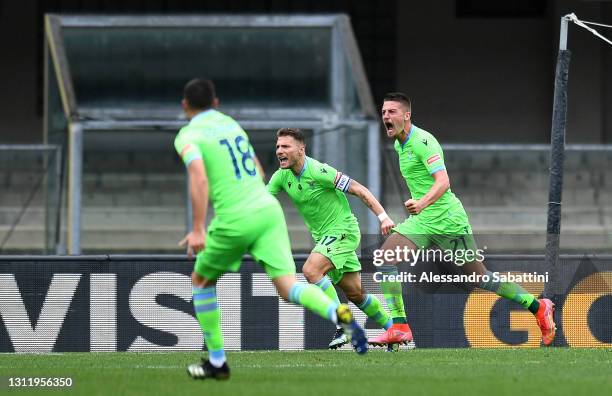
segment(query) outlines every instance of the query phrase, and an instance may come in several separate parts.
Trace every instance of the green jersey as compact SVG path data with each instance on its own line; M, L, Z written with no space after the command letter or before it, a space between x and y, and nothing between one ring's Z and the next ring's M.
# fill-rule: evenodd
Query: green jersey
M213 109L209 109L192 118L189 124L182 128L176 137L174 143L176 151L181 155L186 167L195 159L203 159L210 189L210 196L216 215L220 217L225 217L247 213L277 203L275 199L266 191L265 185L254 161L255 155L246 133L235 120Z
M434 184L433 174L445 168L443 151L440 145L433 135L422 129L412 125L405 142L395 141L394 147L399 156L400 170L410 191L412 198L417 200L424 196ZM457 210L463 211L462 204L449 188L442 196L418 215L419 220L435 220Z
M345 194L350 185L351 179L327 164L323 164L312 158L306 156L303 168L299 174L295 175L291 169L278 169L272 176L268 184L268 190L273 194L278 194L281 190L285 191L298 209L314 239L318 239L331 231L342 231L359 233L358 221L352 212Z

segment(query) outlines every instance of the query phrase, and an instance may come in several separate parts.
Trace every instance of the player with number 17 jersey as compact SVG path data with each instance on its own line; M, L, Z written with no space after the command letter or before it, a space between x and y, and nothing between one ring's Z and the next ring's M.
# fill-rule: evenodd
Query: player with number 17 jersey
M317 241L331 231L349 233L360 234L358 222L351 209L345 194L349 186L350 178L327 164L323 164L312 158L306 156L303 169L300 175L295 175L289 170L278 169L273 175L268 185L268 190L275 195L284 190L294 203L304 220L315 241Z

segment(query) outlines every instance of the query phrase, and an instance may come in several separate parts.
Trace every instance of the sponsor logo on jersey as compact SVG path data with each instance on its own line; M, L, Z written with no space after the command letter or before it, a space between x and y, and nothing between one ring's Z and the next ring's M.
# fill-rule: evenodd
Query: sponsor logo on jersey
M427 164L431 164L437 161L441 158L439 154L435 154L433 155L427 159Z
M292 183L289 181L288 184L288 188L291 188Z
M425 138L424 140L423 138L422 143L427 146L428 144L428 142Z
M326 169L323 167L321 167L320 170L322 173L328 173Z

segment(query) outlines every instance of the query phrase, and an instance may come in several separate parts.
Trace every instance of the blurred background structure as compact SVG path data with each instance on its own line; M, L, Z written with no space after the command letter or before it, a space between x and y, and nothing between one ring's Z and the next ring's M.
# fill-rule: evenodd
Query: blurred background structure
M67 245L69 253L81 253L81 231L104 231L111 236L104 249L117 249L120 241L128 242L124 249L147 249L157 235L168 243L168 231L190 228L191 214L187 200L185 172L176 168L176 154L172 149L175 132L187 122L176 100L176 94L194 76L204 75L214 81L223 104L221 110L239 121L249 133L256 152L266 169L276 168L275 131L286 125L302 128L309 137L309 149L313 156L340 169L351 169L351 174L380 196L380 152L377 114L348 18L341 14L286 16L251 15L247 16L214 15L206 16L66 16L48 14L45 20L48 49L46 53L45 141L67 148ZM358 206L357 211L365 230L377 232L378 219ZM139 241L128 234L140 234L141 228L165 233L147 235ZM102 242L97 236L84 241L84 245ZM85 158L93 159L85 169L83 164ZM124 161L125 155L134 157L134 161Z
M187 214L184 170L172 146L173 135L183 123L179 105L183 83L197 74L215 79L223 110L236 117L247 130L269 176L276 167L274 130L281 126L301 126L309 133L309 154L332 164L381 193L383 203L396 222L406 217L401 204L409 197L396 165L396 154L381 133L375 141L371 132L379 129L378 110L385 91L404 91L413 98L413 123L433 133L444 146L452 188L465 205L476 233L494 251L543 252L545 239L549 148L554 70L560 17L572 11L586 20L612 21L612 1L511 1L447 0L431 3L404 1L186 1L48 1L0 2L0 70L4 76L0 114L0 144L49 144L37 151L0 150L2 193L0 197L0 253L65 252L70 246L68 174L57 169L69 169L67 117L83 131L82 199L80 247L82 252L172 253L185 231ZM581 30L571 32L569 46L573 54L570 72L563 215L561 248L565 251L591 252L612 251L612 122L612 64L612 49ZM283 201L295 251L308 251L312 242L294 207ZM66 108L58 88L67 86L58 73L66 66L75 106ZM360 202L352 201L364 233L368 232L368 217ZM149 27L127 23L129 16L145 17ZM45 25L45 13L67 16ZM56 44L61 44L66 54L58 57ZM249 27L247 21L259 20L259 28ZM174 20L175 28L163 24L161 20ZM225 24L212 15L226 15ZM176 29L183 20L190 28ZM270 16L258 20L253 14Z

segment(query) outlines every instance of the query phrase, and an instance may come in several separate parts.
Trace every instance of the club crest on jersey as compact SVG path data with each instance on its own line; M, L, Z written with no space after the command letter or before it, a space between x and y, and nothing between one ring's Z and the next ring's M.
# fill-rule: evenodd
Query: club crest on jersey
M311 180L312 181L308 181L307 183L311 189L314 188L315 184L315 181Z
M322 173L328 173L326 169L323 167L321 167L320 170Z
M292 183L289 181L288 184L288 188L291 188Z
M428 142L425 138L424 140L423 138L422 143L427 146L428 144Z
M435 154L433 155L427 159L427 164L431 164L437 161L441 158L439 154Z
M298 184L298 190L302 190L302 188L301 184Z

